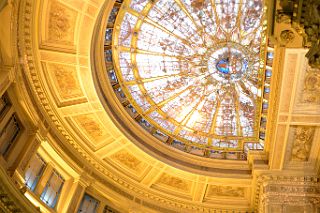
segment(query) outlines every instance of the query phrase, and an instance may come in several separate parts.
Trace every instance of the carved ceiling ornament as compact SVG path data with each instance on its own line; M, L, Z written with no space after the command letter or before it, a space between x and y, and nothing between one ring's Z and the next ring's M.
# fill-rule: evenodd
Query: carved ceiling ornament
M312 68L308 66L307 70L306 68L306 73L304 81L304 87L301 95L300 102L307 104L315 104L319 105L320 103L320 70L316 68Z
M112 158L116 160L120 163L123 164L130 169L137 171L139 166L142 162L134 156L129 153L128 151L123 150L118 152L113 155L112 154Z
M213 185L210 185L207 195L210 196L219 196L236 197L244 197L245 193L245 188L243 187L224 186Z
M83 93L81 89L79 80L77 77L75 68L71 66L67 66L63 65L51 63L47 65L49 69L49 71L53 71L54 77L57 83L57 87L60 88L60 93L62 98L65 99L75 98L83 96Z
M294 128L294 138L291 156L291 160L296 161L307 161L309 157L314 136L315 131L315 127L305 126L297 126L292 128Z
M293 41L295 37L294 33L290 30L283 30L280 35L281 42L285 45Z
M33 76L30 81L34 81L35 90L38 96L39 101L47 108L43 108L48 112L45 114L51 117L58 130L62 132L63 136L65 136L67 140L66 141L73 145L78 152L79 150L79 155L83 156L87 161L89 165L105 174L107 178L103 177L103 180L115 180L111 183L117 182L123 188L125 188L133 194L141 194L141 197L148 199L163 199L163 203L165 202L169 203L165 205L175 206L182 205L188 206L189 209L201 206L197 204L197 205L186 204L177 201L173 201L169 199L163 198L165 196L160 196L153 197L156 196L139 188L135 186L130 182L128 183L120 178L115 174L113 174L92 159L92 156L89 155L76 143L65 129L65 128L57 118L55 114L55 111L51 109L53 107L50 105L48 105L48 101L46 100L46 96L44 96L43 88L39 84L39 75L36 74L35 67L36 67L33 62L33 58L32 56L33 52L27 49L28 58L29 62L25 66L30 66L31 71L30 72ZM34 3L30 3L31 7ZM28 9L31 10L30 8L28 5ZM29 76L29 72L27 75ZM28 42L29 47L30 46Z
M190 187L190 184L185 180L178 177L173 176L166 173L163 173L159 179L158 179L157 183L164 184L171 187L181 190L185 191L189 191Z
M289 206L312 206L314 207L318 205L320 201L320 188L319 177L315 176L291 176L264 174L256 177L257 178L257 182L255 194L255 210L258 212L264 212L266 211L265 207L273 207L271 206L283 207L285 208ZM306 212L311 212L309 211L303 211Z
M78 115L74 117L74 119L80 127L82 127L88 135L92 138L97 142L100 142L104 140L111 135L106 131L106 130L101 122L98 121L96 116L93 114L84 114L82 115Z
M291 24L292 27L298 34L303 36L304 42L304 47L310 47L309 52L305 55L308 59L309 65L314 68L320 68L320 6L320 0L278 0L280 7L276 13L276 21L279 23Z
M75 14L73 10L68 9L62 4L54 0L52 0L51 3L50 11L49 15L48 32L48 37L50 41L64 41L73 42L73 38L75 22Z

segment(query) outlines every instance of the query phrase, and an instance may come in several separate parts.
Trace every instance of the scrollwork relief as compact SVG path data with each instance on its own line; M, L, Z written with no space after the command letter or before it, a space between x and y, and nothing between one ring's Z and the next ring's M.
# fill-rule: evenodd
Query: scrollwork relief
M306 104L315 104L319 105L320 103L320 70L315 68L310 68L309 66L306 70L306 74L304 80L304 86L301 95L300 102Z
M75 67L57 64L49 63L48 65L47 63L48 71L50 71L53 73L53 77L57 86L59 90L60 96L64 99L78 98L83 96L83 94L78 77L77 76Z
M315 131L315 127L303 126L295 126L293 132L294 130L294 138L291 156L291 160L296 161L307 161L309 157L311 149L311 147Z
M295 37L294 33L290 30L283 30L280 34L280 38L281 42L285 45L293 41Z
M157 183L165 184L165 185L178 189L185 191L188 191L190 189L190 185L187 181L177 177L164 173L158 180Z
M289 206L295 206L310 207L318 205L320 201L320 189L319 178L316 176L280 176L266 175L262 175L257 178L257 186L255 196L255 209L260 212L264 212L266 207L274 206L287 208ZM307 210L302 212L311 212Z
M310 66L314 68L320 68L320 48L319 44L320 38L320 2L317 0L307 0L302 2L304 3L302 4L296 3L296 4L295 10L293 14L293 19L294 23L304 28L304 35L306 38L306 46L310 46L311 44L311 47L309 51L306 55L308 59L309 63ZM294 16L294 14L298 14L301 13L301 15L299 16Z
M76 13L62 4L56 1L52 1L50 10L49 14L48 33L48 37L50 41L55 42L65 42L65 41L69 42L73 42L74 30L75 25Z
M74 117L75 121L82 127L89 136L97 142L100 142L104 140L108 137L110 136L110 134L106 132L105 128L104 127L97 119L94 114L85 114L83 115L78 115Z
M207 195L210 196L219 196L236 197L244 197L245 192L245 188L243 187L224 186L223 186L211 185L210 184Z
M142 163L142 162L128 152L126 151L121 151L119 152L118 152L113 155L112 154L112 158L116 160L122 164L123 164L130 169L134 170L138 170L139 165L143 164Z

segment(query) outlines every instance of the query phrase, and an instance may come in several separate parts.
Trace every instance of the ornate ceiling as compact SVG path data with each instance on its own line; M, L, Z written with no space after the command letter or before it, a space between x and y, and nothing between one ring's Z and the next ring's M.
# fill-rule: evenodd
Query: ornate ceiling
M135 121L154 136L154 140L159 140L180 150L200 156L212 158L223 158L226 153L229 159L245 159L248 149L263 149L264 145L266 116L268 107L268 99L271 70L266 69L266 58L267 48L265 8L263 1L234 1L228 2L200 1L194 2L173 0L152 2L146 1L125 1L121 4L115 4L107 23L105 47L106 67L110 82L116 95L108 99L117 98ZM268 52L268 60L272 58L273 52Z
M205 158L190 154L163 143L155 143L154 137L140 127L125 109L119 99L111 98L116 96L109 80L105 58L105 32L111 10L117 2L100 0L68 1L43 0L39 1L23 0L16 4L19 19L17 31L18 36L19 70L15 79L23 107L34 124L38 125L46 141L77 171L81 171L86 178L90 180L90 187L123 209L134 211L167 212L174 211L193 212L197 211L208 212L214 209L245 212L257 210L260 202L261 189L259 176L266 174L295 176L308 175L318 175L319 169L320 109L318 93L320 81L318 71L310 68L304 56L307 50L275 44L273 49L275 62L272 68L271 95L264 151L249 151L245 159L236 160ZM234 91L241 92L241 83L237 79L246 76L247 69L246 62L259 60L262 56L254 54L253 59L246 54L252 51L232 43L227 52L239 56L243 65L232 78L225 78L231 70L231 62L226 59L224 47L192 49L183 53L195 60L206 57L207 70L213 78L207 77L201 84L196 77L186 81L194 81L200 90L210 86L218 79L227 80ZM151 73L143 78L136 79L138 75L146 74L147 66L158 66L156 61L149 65L144 64L145 57L138 57L143 40L137 36L129 45L135 45L132 53L125 44L119 45L120 40L114 40L115 62L121 61L120 55L132 54L136 59L132 79L125 79L125 72L121 66L117 67L116 74L127 88L147 79L164 75L159 73L155 76ZM147 18L146 10L160 11L151 1L141 1L144 7L125 8L119 15L118 24L126 29L128 24L135 19L139 23L138 35L142 34L157 16ZM166 112L175 124L196 130L196 126L181 121L188 115L180 116L160 109L159 104L168 97L153 96L149 93L149 105L153 101L154 112ZM143 114L145 111L128 90L126 95L132 97L131 104L137 106L136 110ZM168 53L162 56L169 67L175 53L165 49ZM243 96L245 99L253 95L253 91L264 88L260 84ZM194 61L195 68L189 70L196 75L202 67ZM151 34L157 34L158 30L166 31L158 25L152 27ZM195 107L199 101L195 100L190 108L194 112L201 109ZM280 23L275 26L276 32L288 26ZM137 87L141 90L153 91L144 84ZM229 94L231 100L240 100L239 95ZM255 100L247 103L258 106L262 100L258 98L258 104ZM182 59L176 74L181 77ZM149 117L151 123L162 123L153 117ZM123 28L119 27L113 35L120 35ZM197 11L193 11L189 18L196 19ZM223 90L221 82L214 90ZM183 1L176 1L176 7L180 7ZM189 11L191 6L184 5L184 10ZM263 79L265 74L258 72L258 76ZM150 48L144 52L151 57ZM260 29L259 25L254 25L252 29ZM157 86L169 86L164 82ZM168 130L168 126L162 127L162 131ZM183 89L176 85L173 89ZM254 119L260 119L259 114ZM253 132L260 132L256 128Z

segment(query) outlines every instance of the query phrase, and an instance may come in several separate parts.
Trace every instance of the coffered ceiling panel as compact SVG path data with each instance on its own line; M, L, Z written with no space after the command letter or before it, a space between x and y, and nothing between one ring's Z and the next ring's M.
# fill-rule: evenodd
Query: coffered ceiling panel
M77 70L75 66L71 65L62 64L45 62L43 65L44 72L46 73L45 77L47 78L49 87L58 107L60 107L77 104L86 102L87 100L80 83Z
M38 20L45 23L41 23L41 26L44 26L40 34L40 47L46 49L59 50L69 52L75 52L75 33L77 28L78 12L74 10L74 8L69 7L61 2L54 0L49 1L45 0L41 2L41 6L45 8L41 11L46 11L46 13L41 13L42 19Z

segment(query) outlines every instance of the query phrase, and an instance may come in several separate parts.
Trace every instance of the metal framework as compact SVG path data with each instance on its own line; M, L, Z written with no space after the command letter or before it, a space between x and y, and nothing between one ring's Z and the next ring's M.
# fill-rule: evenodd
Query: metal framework
M199 151L201 155L209 156L218 152L226 151L234 153L241 153L246 149L263 149L264 129L260 127L266 125L267 100L265 96L269 91L270 71L266 70L267 55L266 22L264 16L266 9L262 0L158 0L154 1L144 0L133 0L120 2L111 15L107 27L105 48L107 69L109 73L109 78L119 99L135 120L152 134L163 141L185 151ZM268 53L268 57L272 59L272 53Z

